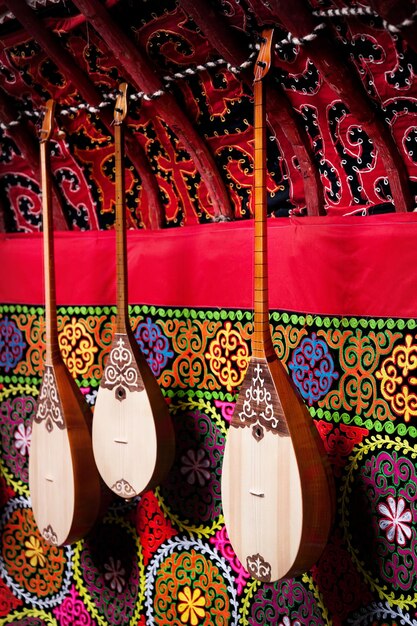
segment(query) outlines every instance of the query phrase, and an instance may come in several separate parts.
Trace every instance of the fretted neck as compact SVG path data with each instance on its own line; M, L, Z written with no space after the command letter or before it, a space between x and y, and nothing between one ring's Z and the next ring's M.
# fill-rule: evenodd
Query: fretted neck
M53 222L51 196L51 187L49 177L50 163L48 146L47 141L40 142L41 168L42 194L43 222L43 240L44 262L45 307L46 346L45 365L51 365L60 359L60 354L58 338L56 302L55 270L54 255Z
M262 79L254 82L254 129L255 133L254 148L254 194L255 198L254 217L255 226L254 259L254 325L252 339L252 355L259 358L272 356L274 353L269 324L268 287L267 231L266 190L266 150L264 98L264 85Z
M116 200L116 274L117 296L117 307L116 332L121 333L126 333L129 327L128 304L127 273L127 248L126 235L125 212L125 192L124 177L123 154L123 129L122 124L116 124L114 128L115 152Z

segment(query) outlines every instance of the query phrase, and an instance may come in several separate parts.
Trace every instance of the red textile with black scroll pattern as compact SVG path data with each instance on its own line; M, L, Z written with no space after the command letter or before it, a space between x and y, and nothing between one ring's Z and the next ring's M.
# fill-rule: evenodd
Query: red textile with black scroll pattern
M0 85L16 99L17 109L38 111L47 96L57 99L58 125L65 134L53 144L52 169L62 195L67 222L75 229L108 229L114 222L113 142L100 117L81 111L68 114L60 113L76 102L74 88L62 76L39 47L20 30L3 37L1 55ZM368 137L336 93L328 87L302 47L287 43L278 51L273 72L274 80L292 104L301 125L306 128L325 192L325 208L330 213L350 213L361 208L372 210L393 210L390 186L381 160ZM223 65L172 81L170 88L209 147L230 196L236 220L250 217L252 209L252 168L253 142L251 85ZM417 72L417 56L402 39L389 33L378 17L362 16L348 20L334 19L347 59L355 65L375 108L391 130L408 172L411 189L415 192L417 141L414 119L417 112L415 76ZM209 193L191 157L176 140L175 134L156 113L153 103L143 101L130 107L128 126L146 153L160 190L164 228L209 222L213 215ZM217 58L203 35L177 6L161 6L159 12L147 12L146 3L139 14L119 1L115 14L119 20L128 19L138 43L145 49L161 75L170 76ZM11 128L1 134L0 192L6 213L6 226L9 231L32 232L40 229L39 182L26 159L21 156ZM123 76L123 67L112 56L94 32L79 17L56 18L46 21L76 57L80 66L103 94L114 92ZM269 128L272 141L268 141L268 209L270 215L280 216L305 206L301 173L284 128ZM142 228L148 211L148 199L142 189L140 175L127 161L126 174L126 197L129 225L134 228ZM250 29L239 3L225 17L237 29Z

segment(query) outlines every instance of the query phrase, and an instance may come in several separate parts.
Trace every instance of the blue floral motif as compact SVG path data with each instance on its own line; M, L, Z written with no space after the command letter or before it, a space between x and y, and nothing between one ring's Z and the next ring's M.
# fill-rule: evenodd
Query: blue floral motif
M288 365L292 376L293 381L303 397L310 406L316 401L326 395L330 388L333 381L339 377L338 373L334 371L334 362L327 345L323 340L317 338L316 333L312 333L311 337L307 337L303 339L298 347L294 350L291 360Z
M21 360L26 344L23 340L22 334L20 330L16 325L14 321L8 319L8 317L4 317L0 322L0 367L4 368L6 373L14 369L18 362Z
M169 358L173 356L173 352L170 348L167 337L162 332L160 326L156 324L148 317L145 322L140 323L135 330L135 336L139 346L155 376L158 376L167 363Z

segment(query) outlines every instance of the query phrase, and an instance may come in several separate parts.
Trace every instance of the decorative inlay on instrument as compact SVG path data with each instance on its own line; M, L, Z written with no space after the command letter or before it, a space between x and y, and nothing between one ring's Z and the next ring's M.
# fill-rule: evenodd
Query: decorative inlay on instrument
M255 69L254 96L255 133L254 154L255 239L254 260L254 326L252 338L252 356L240 391L227 437L222 472L222 498L225 521L232 546L242 564L253 577L263 582L269 582L296 575L309 569L319 557L326 543L334 513L334 491L333 480L319 435L305 406L289 379L274 350L269 325L267 251L265 118L263 79L271 64L272 29L263 31L261 47Z
M57 326L52 211L49 172L49 155L47 147L52 130L54 103L51 99L47 104L40 139L41 169L43 196L43 221L46 345L45 368L36 413L33 420L29 464L29 485L34 516L40 531L46 541L55 545L67 544L78 540L85 536L95 523L102 509L104 500L101 480L95 464L92 450L91 431L92 414L74 380L64 364L59 347Z
M113 492L127 499L138 495L161 482L171 466L174 453L174 434L169 412L161 391L144 357L140 351L130 326L128 311L127 280L127 261L123 156L123 121L127 112L127 85L122 83L114 110L116 190L116 263L117 285L117 310L116 329L96 400L93 422L93 448L96 461L103 479Z

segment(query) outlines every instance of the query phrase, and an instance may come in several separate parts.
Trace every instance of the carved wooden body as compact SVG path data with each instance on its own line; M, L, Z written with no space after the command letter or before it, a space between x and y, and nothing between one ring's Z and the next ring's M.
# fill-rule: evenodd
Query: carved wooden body
M318 435L304 404L299 399L278 359L268 361L265 357L252 357L238 399L227 438L223 464L222 487L223 510L231 543L240 561L253 577L265 582L296 575L309 569L319 557L327 540L333 515L331 477Z
M144 357L141 353L131 330L128 315L125 209L122 152L122 122L126 114L126 85L122 84L115 108L116 213L117 316L115 334L96 400L93 422L93 446L95 459L102 478L114 493L125 498L130 498L140 494L147 489L155 487L165 476L173 461L174 451L174 434L169 412L161 391Z
M74 542L85 536L96 522L102 506L102 495L99 475L93 457L91 441L91 413L73 379L63 362L56 361L46 366L41 388L37 411L32 424L32 434L29 464L29 485L34 516L42 536L51 544L60 545Z
M45 369L36 412L32 424L32 435L29 462L29 485L34 516L42 536L51 544L60 545L78 540L87 534L96 521L104 502L100 479L94 460L91 441L91 412L74 380L64 364L59 350L56 313L52 214L46 145L50 133L53 110L53 102L49 100L41 137L41 164L43 195L43 226L44 236L46 351Z
M253 577L264 582L293 576L309 569L319 557L326 543L334 513L334 497L333 482L321 441L309 414L288 377L273 348L269 325L268 296L266 196L265 173L265 122L262 79L270 64L271 34L268 30L255 76L255 225L254 300L254 327L252 339L252 356L239 395L227 437L222 470L222 498L225 521L232 546L242 564Z
M96 401L93 425L93 442L95 459L103 479L113 492L125 498L130 498L156 486L164 477L172 464L174 448L173 441L173 432L167 406L156 381L145 359L138 349L135 339L130 333L116 333L114 337Z

